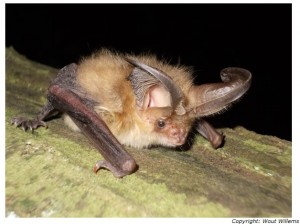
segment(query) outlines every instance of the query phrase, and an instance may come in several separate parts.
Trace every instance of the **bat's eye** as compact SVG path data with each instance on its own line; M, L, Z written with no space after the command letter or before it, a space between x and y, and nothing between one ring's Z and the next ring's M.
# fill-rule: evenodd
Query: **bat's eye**
M159 121L158 119L157 125L160 129L161 128L165 127L165 121L161 119Z

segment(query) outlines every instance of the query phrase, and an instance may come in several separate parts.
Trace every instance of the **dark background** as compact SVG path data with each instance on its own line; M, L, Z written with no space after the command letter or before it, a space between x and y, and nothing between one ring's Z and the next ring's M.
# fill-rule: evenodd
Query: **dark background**
M219 72L222 68L230 66L244 67L252 72L253 76L252 85L247 95L229 110L222 114L208 119L215 127L233 127L240 125L262 134L274 135L291 141L291 127L292 123L291 112L291 38L292 4L156 4L76 4L72 5L58 4L6 4L6 46L13 46L17 51L31 59L54 67L60 68L69 63L78 61L82 56L86 56L98 49L105 47L128 53L151 52L170 60L171 64L179 61L183 64L194 67L196 83L215 82L220 82Z

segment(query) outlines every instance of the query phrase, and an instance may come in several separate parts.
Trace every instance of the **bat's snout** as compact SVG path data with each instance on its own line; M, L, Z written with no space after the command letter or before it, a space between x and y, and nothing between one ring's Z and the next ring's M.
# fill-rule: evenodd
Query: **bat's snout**
M183 145L185 143L187 135L187 132L185 128L179 127L174 127L170 129L169 134L170 140L173 145L178 146Z

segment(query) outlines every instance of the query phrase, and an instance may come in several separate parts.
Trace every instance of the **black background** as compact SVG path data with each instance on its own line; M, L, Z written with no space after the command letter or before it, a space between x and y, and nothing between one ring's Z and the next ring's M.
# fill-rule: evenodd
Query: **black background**
M96 50L105 47L114 49L118 51L132 53L151 52L170 60L171 64L179 61L183 64L194 67L196 83L215 82L220 82L219 72L222 68L232 66L244 67L252 72L253 76L252 85L247 95L229 110L222 114L208 119L215 127L233 127L240 125L262 134L274 135L291 141L291 103L292 99L291 86L291 40L292 4L95 4L6 4L6 46L13 46L17 51L31 59L54 67L60 68L71 62L76 62L83 56L89 55Z

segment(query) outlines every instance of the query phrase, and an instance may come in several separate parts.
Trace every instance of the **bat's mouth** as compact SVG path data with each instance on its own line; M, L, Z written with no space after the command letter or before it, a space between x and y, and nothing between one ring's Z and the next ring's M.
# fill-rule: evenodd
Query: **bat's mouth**
M180 146L184 144L186 140L187 139L183 138L179 140L177 140L174 144L174 146Z

